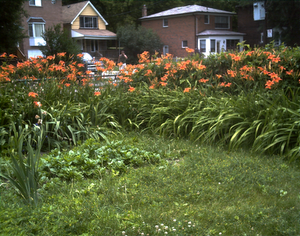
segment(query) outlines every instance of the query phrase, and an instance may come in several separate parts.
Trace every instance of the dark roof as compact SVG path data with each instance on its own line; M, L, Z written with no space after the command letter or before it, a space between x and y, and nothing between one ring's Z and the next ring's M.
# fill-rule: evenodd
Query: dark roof
M197 36L242 36L246 34L244 33L236 32L232 31L224 30L205 30L197 34Z
M188 6L183 6L174 8L164 11L147 16L146 16L140 18L141 20L148 19L156 18L173 16L190 14L199 13L221 14L234 15L235 13L227 11L211 8L203 6L195 5L186 5Z
M63 19L64 23L71 23L74 19L87 3L89 1L83 1L78 3L66 5L62 7L62 9Z

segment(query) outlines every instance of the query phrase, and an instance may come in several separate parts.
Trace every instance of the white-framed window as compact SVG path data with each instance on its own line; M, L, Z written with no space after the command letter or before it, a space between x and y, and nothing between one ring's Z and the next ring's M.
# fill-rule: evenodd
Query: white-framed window
M265 18L265 11L264 2L255 2L257 3L253 3L253 15L254 21L260 20L264 20Z
M182 43L182 48L187 48L188 46L188 41L187 40L183 40Z
M227 29L231 28L229 26L229 16L215 16L215 28L220 29Z
M164 45L163 48L163 55L165 55L169 53L169 46L168 45Z
M206 51L206 40L204 39L205 40L200 40L200 51L201 53L205 53Z
M43 34L45 28L45 24L43 23L38 22L34 23L29 23L29 30L28 30L30 38L31 37L42 37L42 33Z
M204 18L204 24L209 24L210 19L209 15L205 15Z
M29 0L29 6L42 6L42 0Z
M163 20L163 27L168 27L168 20L169 19L165 18Z
M98 22L97 17L87 16L80 16L80 28L98 28Z
M91 40L91 52L99 51L98 50L98 41L96 40Z
M56 3L56 0L51 0L51 3L54 4Z
M210 44L210 52L212 53L216 52L216 40L215 39L211 39Z

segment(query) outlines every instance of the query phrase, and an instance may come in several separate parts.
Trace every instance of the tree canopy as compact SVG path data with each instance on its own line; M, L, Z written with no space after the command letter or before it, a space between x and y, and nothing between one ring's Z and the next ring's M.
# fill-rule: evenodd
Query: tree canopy
M118 28L117 35L120 41L121 46L125 48L123 49L125 50L128 57L128 61L131 62L136 62L137 58L137 55L143 53L141 52L147 51L151 54L154 54L155 52L160 50L162 46L159 36L150 29L147 29L141 26L135 27L135 25L128 25L126 26L121 26Z
M63 30L60 24L58 24L51 27L50 27L44 32L42 37L46 42L46 46L40 46L40 49L44 55L49 56L59 53L64 52L66 52L66 58L69 58L69 56L76 55L81 52L77 44L69 37L68 32Z
M25 37L22 32L23 30L21 26L21 22L22 18L25 14L25 13L22 7L23 3L27 0L0 0L0 33L1 37L0 44L0 52L14 53L17 45L20 40Z

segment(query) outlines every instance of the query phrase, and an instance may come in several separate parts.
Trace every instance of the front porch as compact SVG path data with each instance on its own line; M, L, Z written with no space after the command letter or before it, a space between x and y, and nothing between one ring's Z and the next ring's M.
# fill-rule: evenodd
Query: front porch
M105 57L111 60L117 61L119 52L118 45L117 37L116 34L107 30L72 30L72 37L78 44L82 52L87 52L93 57L98 61L101 57Z

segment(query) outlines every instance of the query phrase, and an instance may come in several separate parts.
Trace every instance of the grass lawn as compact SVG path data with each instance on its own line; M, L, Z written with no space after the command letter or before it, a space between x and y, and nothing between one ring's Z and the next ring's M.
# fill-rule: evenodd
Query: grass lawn
M147 165L137 168L130 168L119 176L117 172L112 171L97 176L91 179L85 179L67 182L55 178L43 185L40 191L41 199L41 206L32 210L22 203L9 184L2 182L0 188L1 192L0 207L0 235L167 235L300 235L300 176L299 167L288 163L276 156L267 156L251 155L247 152L242 151L229 153L219 148L200 146L185 140L173 139L164 139L157 136L142 135L135 133L131 133L115 138L144 150L159 153L164 159L157 165Z

